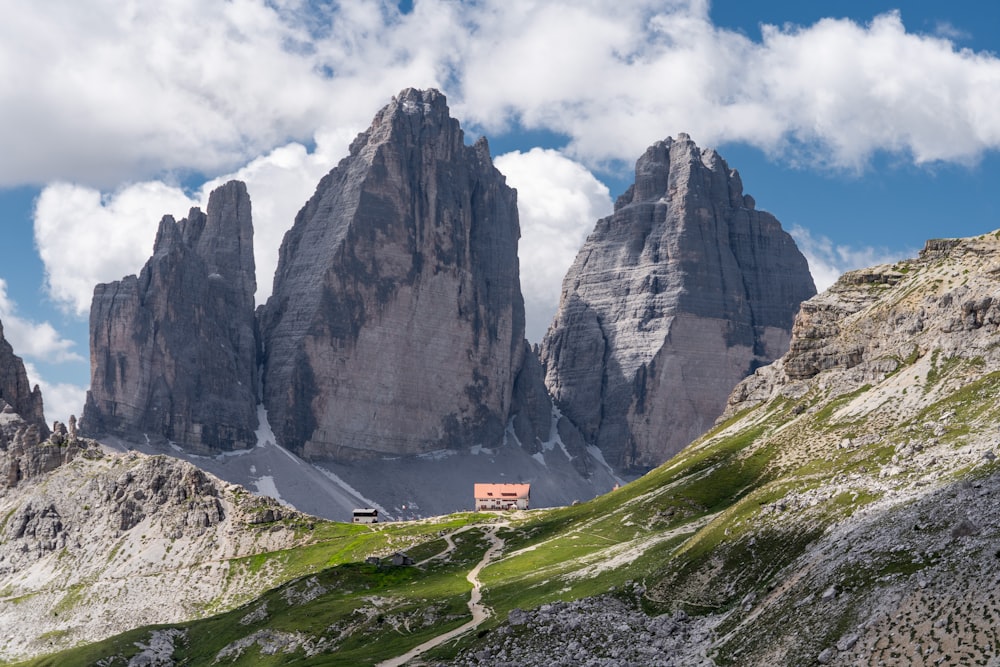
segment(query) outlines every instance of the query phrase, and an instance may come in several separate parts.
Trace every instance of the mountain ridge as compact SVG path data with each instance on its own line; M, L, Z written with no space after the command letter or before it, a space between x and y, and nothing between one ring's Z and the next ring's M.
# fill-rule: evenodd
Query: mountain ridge
M686 133L652 144L635 164L635 183L616 201L614 214L598 221L564 280L559 310L542 343L541 358L546 370L546 386L563 412L617 469L646 469L659 464L703 432L722 411L731 388L753 370L786 352L792 323L800 302L816 293L805 259L775 217L757 209L753 198L743 193L742 178L714 149L700 149Z
M787 355L741 382L716 426L664 465L620 489L580 505L507 516L500 530L473 522L461 556L410 574L427 586L445 576L462 576L486 551L492 531L504 541L502 558L481 571L485 603L495 611L476 634L424 655L434 663L463 665L548 664L560 660L611 665L634 653L650 665L893 664L984 664L1000 649L995 617L1000 607L994 584L1000 574L994 538L1000 533L1000 464L997 460L995 426L1000 414L1000 313L994 297L1000 284L1000 232L967 239L929 242L920 257L847 274L832 287L804 304ZM240 628L236 611L218 621L228 634L213 640L197 622L171 627L201 646L201 655L216 655L230 643L289 629L292 619L320 609L346 649L345 624L357 600L341 592L327 592L311 606L269 606L269 615ZM342 659L370 665L388 655L399 655L433 635L424 624L400 631L402 616L388 610L394 631L363 623L354 631L368 643L367 653L345 652ZM287 644L287 660L306 657L301 647L331 636L332 630L299 625L297 645ZM439 609L445 598L407 593L410 581L380 595ZM120 639L102 644L93 656L135 655ZM419 547L421 555L439 553L446 540L437 538ZM315 574L321 583L345 575L336 567ZM232 661L248 665L259 656L253 651ZM310 658L338 663L337 651ZM173 647L179 660L192 653L179 643ZM439 633L455 625L434 621ZM129 636L129 641L149 635L147 629Z

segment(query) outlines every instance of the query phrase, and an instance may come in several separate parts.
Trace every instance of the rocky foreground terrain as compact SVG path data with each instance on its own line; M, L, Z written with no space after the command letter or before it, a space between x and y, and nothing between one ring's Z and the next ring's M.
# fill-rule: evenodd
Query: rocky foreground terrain
M1000 404L1000 232L969 239L931 241L918 258L846 274L828 291L806 302L796 320L789 354L739 384L720 423L670 461L627 486L576 506L499 516L455 515L409 548L416 566L315 564L306 575L215 619L141 630L52 658L60 664L124 664L170 633L161 664L401 664L393 657L416 655L408 664L513 665L810 665L993 665L998 652L1000 496L997 426ZM472 581L491 613L478 623L466 608ZM453 642L435 643L434 638L467 623L468 631ZM386 525L384 534L401 536L423 524Z

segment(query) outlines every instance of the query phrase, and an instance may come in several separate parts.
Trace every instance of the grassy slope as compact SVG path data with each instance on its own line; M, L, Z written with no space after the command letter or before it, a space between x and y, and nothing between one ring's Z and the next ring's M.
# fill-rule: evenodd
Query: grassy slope
M780 635L783 622L799 613L791 604L795 596L818 597L822 579L813 576L802 558L848 517L882 503L884 494L995 472L996 463L943 467L943 477L927 483L919 466L898 465L901 444L927 441L939 460L967 455L1000 418L1000 372L989 372L980 359L926 353L895 357L897 368L868 384L837 395L828 385L814 383L796 399L781 397L748 409L715 428L664 465L628 486L578 506L512 515L500 534L506 541L503 558L483 570L484 601L496 612L478 631L432 652L428 658L448 658L503 621L511 609L599 594L636 580L644 585L647 611L657 613L681 607L691 614L715 614L719 620L717 662L737 665L740 651L757 651ZM322 540L306 549L254 557L246 567L266 567L278 561L289 576L314 577L328 591L305 604L289 604L283 591L306 585L300 578L235 611L183 626L189 633L175 655L194 664L209 664L223 647L262 628L307 634L321 651L309 658L302 648L263 656L256 647L248 649L231 664L371 664L405 650L468 619L464 603L469 586L463 576L487 548L481 531L474 528L458 535L459 547L451 560L417 568L379 570L358 563L366 553L391 544L413 543L418 560L444 548L439 532L491 520L484 516L458 515L420 524L386 524L376 533ZM839 574L845 589L862 592L925 567L896 551L873 551L860 569ZM147 628L30 664L88 664L99 656L134 654L134 643L149 635ZM855 603L844 603L827 610L808 649L829 644L855 623L860 612ZM268 618L245 623L239 621L266 602ZM917 410L904 399L907 391L931 397ZM933 441L926 434L927 422L942 424ZM748 611L757 598L770 601L760 610ZM336 535L343 528L319 524Z
M526 513L515 518L500 533L506 539L505 557L482 572L486 601L496 612L482 630L495 626L515 607L528 608L553 600L568 600L606 592L629 580L642 581L650 588L649 611L661 611L676 603L671 591L682 591L719 552L719 544L727 543L727 561L744 562L747 556L727 534L760 505L781 495L795 475L779 475L769 466L775 450L767 436L788 414L788 406L780 402L743 414L735 427L721 425L667 464L634 483L592 501L571 507ZM390 544L424 541L409 552L419 560L445 548L439 532L489 519L474 515L454 515L435 522L384 525L377 531L334 524L317 524L317 541L309 547L243 559L247 569L279 565L291 576L313 576L328 592L302 605L289 604L282 595L288 587L304 586L301 578L231 612L188 624L187 644L176 655L195 664L209 664L224 646L261 628L339 638L335 653L311 657L309 664L370 664L405 651L428 637L461 624L469 617L464 605L469 587L463 576L487 548L477 529L461 534L458 552L446 563L431 563L426 569L398 568L379 569L357 563L368 553ZM685 600L688 611L718 610L732 604L798 551L797 543L777 534L774 541L781 542L760 571L748 571L737 588L722 596ZM149 629L140 629L99 643L28 663L36 665L90 664L101 656L134 654ZM244 652L235 664L284 664L302 660L303 652L262 656L256 647ZM267 604L268 619L243 625L239 621L263 603ZM430 626L405 621L408 616L420 617L432 606L439 621ZM385 606L382 613L371 614L373 596ZM456 645L437 650L439 656L453 654ZM463 647L475 638L458 642Z
M512 608L530 608L553 600L569 600L606 592L631 580L647 586L646 605L651 614L681 607L691 614L733 611L748 594L765 595L780 582L780 573L834 522L879 497L862 488L844 490L793 522L774 521L772 507L786 499L811 492L834 475L884 466L891 453L882 440L859 448L828 451L827 456L790 463L778 452L821 433L826 441L865 435L857 419L837 420L836 411L871 388L841 396L808 396L797 403L780 399L740 414L700 439L673 460L634 483L585 504L518 515L500 532L506 542L503 558L484 570L485 600L497 613L480 629L480 634L501 623ZM446 548L441 532L489 521L491 516L464 514L413 524L386 524L377 529L325 523L316 524L316 541L308 547L242 559L243 568L280 567L293 581L236 610L184 625L189 633L175 655L189 664L208 664L228 644L261 629L309 635L320 652L304 661L305 649L262 656L258 645L245 650L232 664L276 665L290 664L364 665L400 654L416 644L468 620L466 573L488 546L477 528L457 535L458 549L447 562L433 561L424 568L377 568L359 563L370 553L411 544L410 552L418 561ZM960 440L979 422L996 417L996 402L982 400L1000 394L1000 375L993 373L972 381L921 413L894 426L901 434L941 412L954 411L962 416L961 426L947 436ZM97 644L26 663L36 665L86 665L106 656L134 654L150 629L139 629ZM327 591L302 605L288 600L287 589L305 589L310 579ZM430 654L443 659L475 641L473 635ZM258 621L239 622L265 603L268 616ZM879 577L900 564L888 562L870 566ZM970 370L971 364L951 363L949 374ZM735 620L720 626L721 633L735 628Z

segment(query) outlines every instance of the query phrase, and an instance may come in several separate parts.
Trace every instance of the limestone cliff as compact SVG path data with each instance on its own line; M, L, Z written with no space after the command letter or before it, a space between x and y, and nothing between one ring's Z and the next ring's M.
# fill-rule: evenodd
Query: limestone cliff
M17 414L28 423L37 427L40 436L44 438L49 434L45 420L42 395L38 385L31 389L22 358L14 354L13 348L4 336L2 323L0 323L0 408L5 404L10 406L12 412Z
M816 293L805 259L772 214L756 210L752 197L744 195L740 176L712 149L700 149L686 134L653 144L636 163L636 181L618 201L612 215L599 221L564 280L559 311L540 348L547 386L563 413L580 429L587 440L598 445L609 462L621 468L644 468L661 463L707 429L722 410L734 385L754 370L786 352L791 324L800 302Z
M776 397L801 397L814 382L830 393L851 393L874 384L866 410L889 402L886 393L907 410L907 417L941 399L940 390L957 391L969 378L952 376L950 384L941 381L958 366L969 364L978 375L1000 368L997 339L1000 328L1000 299L996 298L1000 273L1000 237L993 234L965 239L930 239L917 258L845 273L830 289L804 302L795 320L788 353L771 365L758 370L735 387L723 418ZM916 370L905 378L890 379L908 365ZM907 384L922 384L921 390L907 394Z
M371 127L352 143L349 155L322 180L282 242L272 296L260 314L263 355L263 399L279 443L307 458L357 459L375 456L419 454L433 450L493 444L502 438L511 406L513 387L524 357L524 313L518 278L516 194L493 166L485 139L467 147L458 122L450 117L445 97L437 91L404 90L377 114Z
M211 192L206 214L196 207L178 223L168 215L161 220L152 256L139 275L96 286L90 318L91 384L82 422L88 433L171 440L199 453L247 448L255 443L257 370L254 309L255 276L250 198L243 183L232 181Z

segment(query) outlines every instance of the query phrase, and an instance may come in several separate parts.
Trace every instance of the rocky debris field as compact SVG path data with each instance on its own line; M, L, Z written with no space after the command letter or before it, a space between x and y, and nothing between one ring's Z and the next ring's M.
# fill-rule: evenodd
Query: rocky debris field
M639 609L637 595L645 591L640 587L630 588L631 595L606 595L573 601L546 604L532 610L511 610L506 623L492 632L486 644L448 664L464 667L484 666L497 667L517 667L537 665L556 667L620 667L626 665L653 667L708 666L714 664L704 651L710 646L710 624L701 619L692 620L683 611L651 617Z

